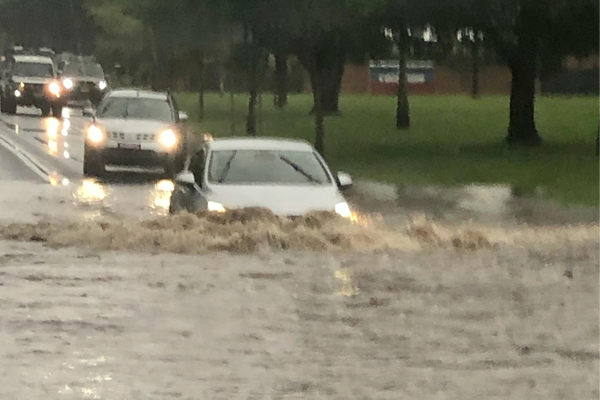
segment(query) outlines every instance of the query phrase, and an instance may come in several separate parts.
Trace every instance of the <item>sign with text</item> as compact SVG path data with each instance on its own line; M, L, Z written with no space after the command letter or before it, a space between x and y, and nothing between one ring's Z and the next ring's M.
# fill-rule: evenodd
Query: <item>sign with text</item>
M373 93L392 93L396 89L398 81L399 65L399 60L380 60L376 61L371 61L369 67L369 72L371 83L371 88ZM424 60L426 61L408 61L406 65L406 78L409 85L414 86L433 84L435 76L434 73L434 66L432 61Z

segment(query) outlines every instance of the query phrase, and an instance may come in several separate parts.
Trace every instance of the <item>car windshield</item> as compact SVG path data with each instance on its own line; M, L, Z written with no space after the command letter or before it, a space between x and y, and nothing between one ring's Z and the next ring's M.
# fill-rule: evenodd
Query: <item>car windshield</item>
M330 178L321 162L313 152L299 151L259 150L219 150L212 151L208 176L209 182L219 184L257 184L280 185L322 185L332 183Z
M12 69L12 75L16 76L49 77L47 78L54 77L53 65L45 63L23 62L16 62Z
M104 73L102 68L100 64L90 62L86 63L78 62L73 62L65 65L63 69L63 75L73 77L90 77L100 79L104 79Z
M136 119L149 120L153 120L165 122L172 122L173 118L170 105L166 100L158 99L119 97L108 97L100 106L97 115L102 118Z

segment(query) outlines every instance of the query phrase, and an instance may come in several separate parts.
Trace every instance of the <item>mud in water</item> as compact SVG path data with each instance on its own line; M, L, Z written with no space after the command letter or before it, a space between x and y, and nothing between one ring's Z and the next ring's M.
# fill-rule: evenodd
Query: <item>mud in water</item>
M445 247L463 251L474 251L503 245L533 247L537 244L561 244L567 241L598 241L598 225L572 227L540 228L522 227L518 229L496 228L472 225L443 225L434 223L423 217L414 217L403 230L390 230L371 224L362 224L341 218L333 213L312 213L296 219L279 218L268 210L257 208L250 208L222 213L187 213L145 220L128 219L115 216L101 220L71 222L48 220L32 223L16 223L0 226L0 237L10 240L41 242L53 247L80 246L91 247L98 250L130 250L154 253L166 252L184 254L200 254L213 251L224 251L248 253L264 249L276 250L321 251L349 250L362 252L391 250L402 251L417 251L434 247Z

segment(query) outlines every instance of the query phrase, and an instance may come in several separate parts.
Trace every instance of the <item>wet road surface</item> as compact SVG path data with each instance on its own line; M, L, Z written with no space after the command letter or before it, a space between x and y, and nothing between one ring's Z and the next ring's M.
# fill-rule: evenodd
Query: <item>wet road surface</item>
M81 215L86 218L97 217L107 213L138 217L144 217L167 214L173 183L162 176L162 170L107 168L111 173L101 180L83 178L83 154L84 132L90 122L89 118L83 117L80 110L65 109L61 120L53 118L41 118L37 110L20 108L16 116L0 115L0 201L4 212L0 212L0 219L29 218L42 215L71 217ZM346 195L356 211L357 219L384 222L387 226L403 228L415 214L424 214L431 219L447 222L475 221L493 225L509 225L516 226L520 224L549 225L598 223L598 212L596 208L583 207L565 208L544 199L515 197L510 186L481 186L473 185L460 188L400 188L380 183L359 181Z
M82 116L80 110L65 109L62 120L50 117L46 118L40 117L37 111L20 107L16 116L1 115L0 123L0 190L3 194L2 201L6 204L31 204L31 197L41 197L46 204L41 207L28 208L34 213L59 214L89 214L90 207L100 210L117 212L128 215L145 216L154 214L163 215L167 213L170 194L173 188L172 182L163 178L161 169L119 168L108 167L109 175L101 180L83 178L83 159L84 133L91 120ZM39 185L43 181L47 185Z
M564 240L530 242L524 247L504 245L473 252L429 248L422 252L369 253L267 252L235 256L222 252L196 256L97 251L86 247L57 250L34 243L0 241L0 399L404 399L598 399L598 239L575 231ZM0 118L0 138L21 157L0 146L0 221L45 218L91 218L111 214L145 217L167 213L172 183L153 173L116 173L102 183L82 178L83 131L87 119L69 113L63 122L25 114ZM390 186L360 181L350 196L365 212L358 216L402 227L411 213L424 213L435 219L484 221L489 225L595 220L598 210L568 210L545 203L520 201L505 187L470 187L447 190L432 188L399 190Z

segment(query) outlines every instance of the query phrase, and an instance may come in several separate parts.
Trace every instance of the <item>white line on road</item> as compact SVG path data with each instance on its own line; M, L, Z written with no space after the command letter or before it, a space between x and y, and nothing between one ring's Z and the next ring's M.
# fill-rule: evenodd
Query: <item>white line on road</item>
M53 181L49 178L52 175L49 169L43 165L32 156L18 146L11 140L4 137L0 134L0 144L18 158L35 173L40 177L47 183L51 183Z

